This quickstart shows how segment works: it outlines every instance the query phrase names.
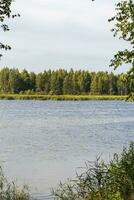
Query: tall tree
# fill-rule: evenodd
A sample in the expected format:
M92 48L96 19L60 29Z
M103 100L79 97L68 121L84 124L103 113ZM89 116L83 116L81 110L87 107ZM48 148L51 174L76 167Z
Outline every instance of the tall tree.
M30 76L27 70L25 69L24 69L21 74L22 82L22 90L24 91L32 89L31 88L31 83Z
M73 69L71 69L64 79L63 86L63 94L73 94L73 82L72 79L73 81L73 76L74 72Z
M95 95L99 94L98 83L98 75L94 73L93 75L92 73L92 78L91 87L91 91L90 89L91 94L97 94Z
M109 78L109 94L112 95L117 95L118 94L117 83L118 77L113 74L114 73L110 73Z
M10 71L9 68L5 67L7 68L3 68L0 73L0 90L4 93L8 93L9 91L9 75Z
M11 69L9 73L9 89L11 93L19 93L22 89L22 84L23 82L22 81L21 74L20 74L18 69Z
M118 94L121 95L126 95L127 93L127 83L126 74L123 74L123 73L119 75L118 78L117 84L118 90Z
M36 76L36 90L37 92L41 92L44 91L44 84L43 75L44 74L40 73Z

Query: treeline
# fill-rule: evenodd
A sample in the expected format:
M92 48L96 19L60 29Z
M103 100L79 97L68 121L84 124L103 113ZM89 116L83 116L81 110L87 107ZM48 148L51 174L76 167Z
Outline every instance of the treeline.
M126 95L132 91L133 91L134 87L133 81L128 81L127 74L116 75L112 73L104 72L92 72L81 70L77 70L75 71L72 69L69 71L62 69L57 70L53 71L51 70L45 70L44 72L36 74L33 72L28 72L25 68L21 73L17 68L10 69L6 67L6 68L1 69L0 74L0 93L27 93L31 94L36 92L37 93L55 95L61 95L65 94L72 95L88 94L103 95Z

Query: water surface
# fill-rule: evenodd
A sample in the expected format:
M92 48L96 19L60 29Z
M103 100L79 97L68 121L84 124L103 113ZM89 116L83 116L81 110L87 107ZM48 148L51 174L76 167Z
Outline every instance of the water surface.
M30 185L32 193L37 194L39 199L50 199L49 195L51 187L55 188L60 181L64 181L68 178L74 178L76 168L80 166L84 166L84 162L87 160L95 160L97 155L101 155L106 161L112 156L114 152L120 152L123 146L128 146L129 142L134 140L134 104L132 103L121 101L62 101L0 101L0 160L5 173L11 180L14 179L20 184L27 183Z

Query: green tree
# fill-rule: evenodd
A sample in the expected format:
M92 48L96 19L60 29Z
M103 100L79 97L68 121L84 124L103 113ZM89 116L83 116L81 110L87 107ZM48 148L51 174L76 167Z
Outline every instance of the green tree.
M39 73L36 77L36 91L41 92L45 92L43 93L48 94L50 92L51 88L51 70L47 70L49 71L44 71L43 73Z
M21 74L22 82L22 89L23 91L30 90L31 89L31 85L30 76L27 70L25 69L24 69Z
M35 91L36 89L36 74L34 72L30 72L30 90L31 90Z
M76 78L77 76L76 81L76 91L77 89L76 94L78 92L80 94L85 94L89 93L90 89L91 79L89 72L82 70L84 71L79 70L76 74Z
M49 93L51 89L51 70L47 70L49 71L44 71L43 76L44 90L45 94L49 94Z
M22 89L22 81L21 74L20 74L18 69L11 69L9 73L9 88L11 93L19 93Z
M64 70L60 69L61 70L57 70L54 72L55 71L52 72L51 81L51 92L52 94L61 95L63 94L63 86L65 75L66 74Z
M78 94L79 96L80 92L80 84L81 84L79 79L80 79L79 75L80 77L80 72L79 71L75 71L73 74L72 80L73 84L73 94Z
M91 76L89 72L87 71L85 72L83 72L83 77L84 75L83 80L84 78L84 82L83 85L84 83L83 89L84 91L82 92L87 93L91 92L90 91L91 85Z
M36 91L39 92L44 91L44 84L43 79L43 75L44 74L40 73L36 76Z
M118 94L117 83L118 77L113 74L114 73L110 73L109 78L109 94L112 95L117 95Z
M98 81L98 77L96 73L94 74L92 74L91 88L90 92L92 93L90 94L99 94L98 83L99 79ZM99 82L99 84L100 84L100 83Z
M72 83L73 75L74 71L71 69L64 79L63 86L63 94L69 94L69 95L73 94L73 81Z
M119 75L118 78L117 84L118 92L119 95L127 95L127 76L126 75L122 73L122 74Z
M133 92L134 94L134 69L132 68L128 73L127 79L128 77L127 81L128 79L128 85L129 91Z
M5 67L7 68L3 68L0 73L0 88L1 92L6 93L8 93L10 89L9 88L9 74L10 72L9 68Z

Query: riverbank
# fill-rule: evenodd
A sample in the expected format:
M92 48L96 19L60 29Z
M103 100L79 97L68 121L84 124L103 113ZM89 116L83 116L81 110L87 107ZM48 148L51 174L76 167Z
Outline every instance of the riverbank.
M90 100L125 100L129 97L127 96L111 95L48 95L32 94L33 95L25 94L0 94L0 100L54 100L61 101L59 100L64 101L64 100L73 101L80 101L85 100L83 101Z

